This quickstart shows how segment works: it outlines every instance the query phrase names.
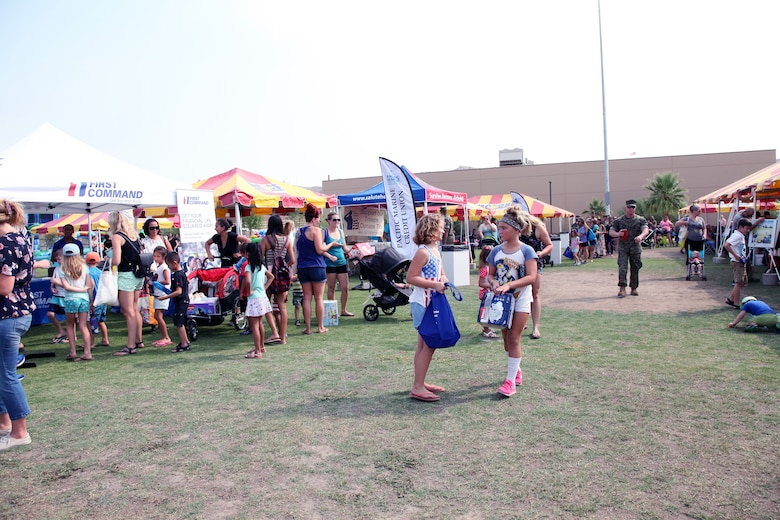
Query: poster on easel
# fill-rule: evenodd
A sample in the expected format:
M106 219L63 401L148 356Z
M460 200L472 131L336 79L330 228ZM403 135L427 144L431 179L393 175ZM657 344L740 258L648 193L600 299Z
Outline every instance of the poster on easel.
M748 246L751 248L774 248L777 241L778 225L778 219L767 219L757 224L755 228L751 232L748 239Z
M206 258L205 241L212 237L214 233L215 212L213 194L212 190L177 190L178 213L180 220L180 237L181 243L180 250L182 267L189 273L201 268Z

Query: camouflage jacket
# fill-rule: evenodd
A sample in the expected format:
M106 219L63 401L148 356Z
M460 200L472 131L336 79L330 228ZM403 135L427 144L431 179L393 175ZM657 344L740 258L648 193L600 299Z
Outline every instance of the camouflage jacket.
M648 228L646 219L642 216L636 215L632 218L628 218L625 214L613 221L612 227L615 231L620 232L624 229L628 229L628 236L625 241L620 238L618 240L619 247L627 248L635 245L634 239L641 234L643 230Z

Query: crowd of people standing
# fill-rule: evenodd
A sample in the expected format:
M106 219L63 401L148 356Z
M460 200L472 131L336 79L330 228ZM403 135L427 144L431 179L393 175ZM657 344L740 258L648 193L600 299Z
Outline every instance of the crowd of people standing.
M324 323L324 295L334 300L338 283L340 316L355 316L348 311L349 285L346 242L338 212L330 212L321 228L321 210L309 203L304 212L306 224L295 232L293 222L272 214L262 240L254 241L233 231L231 222L224 218L216 219L215 233L206 243L206 255L211 261L218 257L222 266L236 269L242 275L241 292L254 346L244 357L260 360L268 344L286 344L288 335L287 295L297 286L304 334L329 332ZM507 373L497 392L509 398L522 383L521 332L531 325L530 339L541 339L541 291L545 257L552 252L553 242L543 222L517 207L510 207L500 220L485 218L477 231L481 239L479 281L480 293L513 294L513 322L500 331L507 357ZM139 301L145 285L153 281L153 308L162 337L152 345L162 347L173 344L164 321L169 302L179 342L171 352L187 352L191 347L185 326L190 292L189 281L171 236L163 237L156 219L147 219L140 236L122 211L109 214L108 264L116 271L118 304L128 330L125 345L113 355L128 356L145 347ZM35 305L29 288L35 266L28 237L19 231L26 225L23 206L11 201L0 201L0 440L0 451L32 443L25 420L31 411L15 370L22 336L29 328ZM690 214L673 223L666 214L660 223L637 214L637 201L627 199L624 214L616 218L577 218L571 228L570 243L577 265L617 253L619 297L638 296L642 243L653 232L670 240L684 228L686 252L702 251L709 232L697 205L690 206ZM84 258L82 244L73 237L74 228L66 226L51 255L56 265L52 281L53 296L49 315L66 314L65 335L55 318L55 343L67 338L69 347L68 360L91 362L96 333L108 345L105 310L93 305L100 274L100 253L92 251ZM408 269L407 281L411 286L410 311L415 329L421 324L433 292L444 293L447 281L438 246L446 242L452 226L445 212L426 214L418 222L413 241L419 246ZM745 238L761 222L750 207L738 215L724 247L730 256L734 287L725 302L743 311L729 326L734 328L747 312L759 313L754 297L739 298L748 277ZM425 381L434 351L418 333L411 398L428 402L439 401L444 388ZM137 274L143 252L154 254L151 278ZM482 337L499 339L493 330L483 326ZM77 335L82 336L83 354L76 353ZM750 326L764 326L762 319L751 318ZM270 334L265 335L264 317Z

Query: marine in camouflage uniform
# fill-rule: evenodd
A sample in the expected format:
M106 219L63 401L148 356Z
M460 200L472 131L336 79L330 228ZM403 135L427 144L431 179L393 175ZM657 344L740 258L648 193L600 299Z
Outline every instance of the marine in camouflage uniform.
M625 289L628 284L631 289L631 295L638 296L637 288L639 284L639 271L642 267L641 256L642 251L641 242L649 232L646 219L642 216L635 214L636 201L629 199L626 203L626 214L618 218L614 221L610 230L610 236L620 237L618 241L619 290L618 297L625 297ZM627 230L627 240L622 239L623 230ZM630 281L627 285L627 276L630 266Z

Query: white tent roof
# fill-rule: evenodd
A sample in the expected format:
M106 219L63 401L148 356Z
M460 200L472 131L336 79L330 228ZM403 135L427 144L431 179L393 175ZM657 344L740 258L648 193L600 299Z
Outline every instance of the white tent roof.
M30 135L7 150L0 155L0 195L24 204L26 213L79 213L98 212L157 206L176 206L176 189L192 189L186 184L153 174L107 155L66 134L46 122Z

